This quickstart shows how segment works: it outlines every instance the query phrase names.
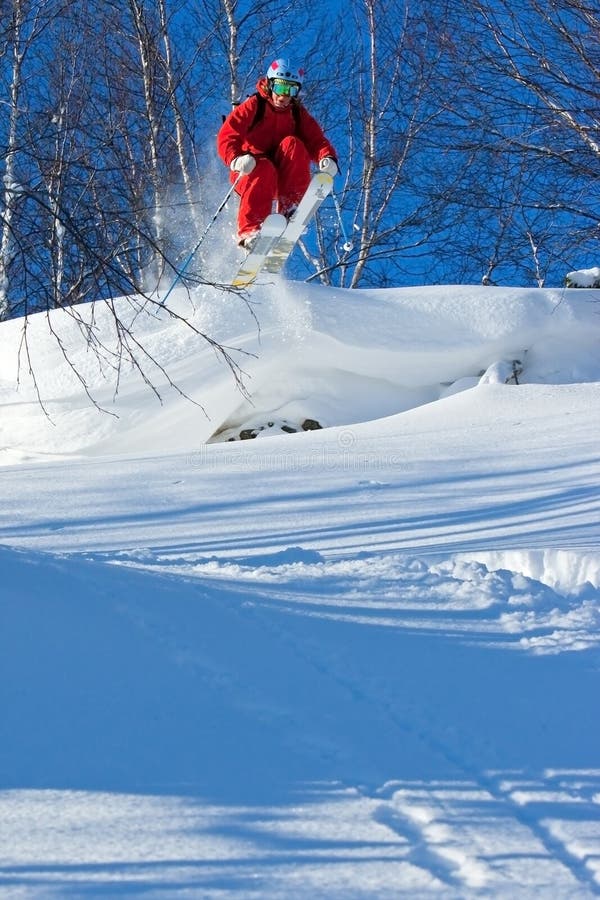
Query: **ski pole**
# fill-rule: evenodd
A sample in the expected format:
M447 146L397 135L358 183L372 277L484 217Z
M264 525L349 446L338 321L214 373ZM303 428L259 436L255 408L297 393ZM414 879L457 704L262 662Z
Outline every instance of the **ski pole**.
M185 259L183 264L178 271L160 304L164 306L168 298L174 289L182 278L195 255L205 239L208 233L229 200L238 182L242 176L241 172L232 184L194 247Z
M336 195L334 191L332 191L332 196L344 242L343 245L343 249L346 253L352 251L353 247L353 242L349 239L342 220L340 205Z

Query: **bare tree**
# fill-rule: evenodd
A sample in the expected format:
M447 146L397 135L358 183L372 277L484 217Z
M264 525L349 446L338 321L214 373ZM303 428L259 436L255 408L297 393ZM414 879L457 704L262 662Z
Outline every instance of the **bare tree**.
M283 4L277 0L251 0L245 5L236 0L202 0L198 23L210 35L209 50L204 61L205 71L211 72L217 92L227 91L230 107L235 106L244 99L244 93L253 90L255 82L270 60L272 53L284 54L286 50L302 32L310 13L305 2L287 0ZM296 57L298 47L291 53Z
M497 245L507 269L540 283L553 273L561 272L578 251L593 250L600 234L596 184L600 173L600 112L597 100L600 90L599 48L600 14L597 5L581 0L496 0L470 2L453 7L454 31L459 34L462 72L455 72L460 102L451 101L456 125L472 122L471 145L479 164L474 167L462 198L475 197L482 201L498 189L500 173L517 173L504 182L505 202L512 207L512 228L506 231ZM493 155L496 163L485 168L479 163Z
M318 107L334 137L342 165L342 178L335 186L346 234L351 238L352 250L339 253L343 242L339 223L319 233L320 278L352 287L367 283L381 285L393 281L399 261L418 255L426 240L434 233L444 208L438 183L435 191L423 190L419 157L429 149L429 131L443 108L435 89L435 75L440 53L440 3L416 8L399 0L354 0L337 23L341 33L349 33L349 40L340 42L332 79L332 50L320 64L325 74L322 82L334 90L323 91Z
M200 220L196 214L198 197L196 188L197 180L197 172L192 170L190 162L194 153L190 153L191 137L185 121L185 115L178 95L186 75L186 67L177 62L170 30L170 18L167 12L165 0L157 0L161 37L163 49L162 60L164 71L166 96L172 113L174 128L174 139L181 176L185 194L197 232L200 228ZM189 65L193 65L193 58Z
M25 60L28 52L39 36L43 23L44 1L38 4L27 0L13 0L12 4L6 4L6 13L10 18L5 39L3 55L6 59L7 100L1 102L7 114L2 185L2 218L0 242L0 320L8 317L11 312L9 293L9 281L11 265L15 255L15 242L14 231L16 214L22 195L17 173L19 152L19 127L22 116L21 98L24 90L25 74Z
M147 176L152 187L153 214L150 220L152 239L158 247L164 244L164 226L161 203L161 128L161 108L164 102L164 88L161 82L162 73L158 61L158 45L159 35L155 4L146 0L128 0L140 65L140 79L144 97L143 112L147 124L146 135L148 150Z
M113 371L118 384L123 364L136 369L154 391L153 375L160 371L174 388L165 371L137 338L130 324L143 312L161 313L160 299L144 290L143 274L149 263L167 259L168 250L158 215L162 189L173 172L180 176L186 140L183 115L175 122L177 78L173 56L167 55L163 5L147 10L140 1L128 20L111 0L99 0L92 18L80 4L64 0L49 0L43 3L12 0L13 18L0 43L1 74L10 86L0 119L2 142L6 147L2 173L2 281L5 316L23 315L22 361L32 368L28 331L29 313L59 306L81 325L81 335L106 371ZM113 313L114 338L101 343L95 328L93 307L82 313L73 304L95 299ZM239 370L229 351L199 331L221 356L239 382ZM69 354L69 349L61 344L64 356L87 391L88 386ZM49 326L60 343L55 316L48 315ZM32 371L36 384L40 384L44 374Z

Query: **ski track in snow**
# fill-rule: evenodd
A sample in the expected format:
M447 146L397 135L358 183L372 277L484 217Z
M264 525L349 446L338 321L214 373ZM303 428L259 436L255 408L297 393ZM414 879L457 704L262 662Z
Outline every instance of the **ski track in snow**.
M365 644L362 621L347 620L342 641L335 622L302 618L300 630L274 595L248 594L231 571L212 579L187 573L182 596L179 577L159 578L170 612L166 620L158 598L146 602L146 587L158 576L119 565L109 565L73 558L78 582L100 584L98 614L106 619L105 600L142 640L150 658L161 659L158 683L171 671L188 673L196 698L215 695L226 709L233 705L238 730L247 717L259 725L259 758L275 735L290 756L285 765L314 776L280 807L277 787L267 788L259 766L254 794L246 753L207 761L213 776L223 767L220 789L213 783L179 785L181 799L168 796L175 785L145 784L142 746L134 745L124 781L133 785L137 766L141 792L164 795L161 800L123 795L115 784L110 794L77 791L7 791L0 796L5 848L27 846L22 865L10 852L0 867L0 883L39 884L49 897L53 884L81 885L82 894L113 882L216 896L219 884L257 896L310 896L314 891L355 896L403 894L461 896L490 892L532 897L551 889L555 896L592 897L600 881L599 836L600 770L535 770L547 741L523 735L530 714L542 721L554 712L551 698L543 710L542 697L565 678L564 691L570 694L578 669L568 665L557 673L547 666L535 689L535 657L525 654L520 665L502 644L496 682L473 694L469 718L461 724L459 688L469 683L459 671L441 693L436 680L462 666L487 681L495 667L485 674L489 649L465 646L460 636L402 631L400 643L387 623L377 626L378 638ZM507 760L516 750L507 729L505 748L487 747L486 716L525 684L535 700L506 716L529 759L528 767L493 769L495 758ZM319 565L310 552L291 547L282 557L289 568ZM573 723L547 724L549 745L556 746L556 730L566 727L574 743L583 738L572 730L583 725L575 710ZM410 582L428 577L425 566L405 560ZM211 637L227 633L234 668ZM61 827L47 834L42 825L48 805ZM201 798L211 784L213 793L230 798L226 806ZM386 769L406 772L405 779L378 780ZM236 786L228 782L232 765L244 767ZM242 786L249 795L245 805L236 807L234 798ZM93 849L81 828L82 816L94 833ZM55 562L58 572L67 578L69 559ZM411 697L397 695L409 674ZM310 706L315 686L322 695L317 708ZM283 772L270 770L269 759L264 769L276 782ZM33 850L40 863L32 871L27 863ZM161 831L167 823L173 840L164 843ZM11 555L4 552L3 571L10 573ZM469 652L477 654L474 665L464 661ZM273 680L273 668L287 677ZM488 738L498 741L497 724ZM81 629L90 628L80 611ZM260 645L265 663L254 655ZM36 554L25 561L41 565ZM184 776L186 764L174 767Z
M327 564L316 552L292 547L270 557L253 557L234 564L184 558L136 561L135 565L201 579L202 583L224 581L243 596L242 604L259 608L261 625L273 631L275 620L261 612L277 607L276 639L351 696L359 718L361 705L378 715L381 731L396 730L400 742L409 738L418 748L417 753L441 758L457 772L457 780L434 786L417 782L351 787L360 797L378 801L368 815L405 843L406 863L430 874L445 896L460 896L511 883L526 884L532 859L540 858L536 886L575 896L594 895L600 884L600 854L596 852L600 835L600 770L580 772L480 772L477 751L470 761L468 749L473 738L454 726L440 737L437 727L423 713L399 716L384 686L369 669L359 672L338 657L324 656L307 640L299 644L294 631L282 624L281 612L400 630L405 634L439 634L470 643L550 654L599 646L597 590L590 591L587 602L561 596L547 586L509 571L489 572L485 566L458 560L430 565L425 560L392 554ZM579 821L573 826L567 809L572 805ZM515 643L507 643L505 635L519 634ZM275 586L272 595L265 594L265 584ZM586 811L591 821L582 823Z

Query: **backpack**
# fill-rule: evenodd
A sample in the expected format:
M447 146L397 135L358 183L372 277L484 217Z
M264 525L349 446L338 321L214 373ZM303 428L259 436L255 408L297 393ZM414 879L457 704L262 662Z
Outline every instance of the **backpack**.
M255 94L248 96L254 96L257 100L257 108L253 119L249 127L248 132L249 132L263 119L267 100L260 92L255 92ZM292 110L295 126L297 133L300 129L300 107L296 102L292 101ZM222 115L223 123L226 119L226 116Z
M256 92L253 96L257 97L257 107L255 115L248 129L249 132L263 119L267 100L260 92ZM292 100L292 110L296 132L300 127L300 109L297 103Z

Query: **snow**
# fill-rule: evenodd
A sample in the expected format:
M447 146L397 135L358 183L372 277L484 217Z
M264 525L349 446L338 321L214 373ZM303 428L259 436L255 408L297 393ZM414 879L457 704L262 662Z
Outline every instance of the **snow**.
M600 267L594 267L589 269L582 269L568 273L566 277L566 281L569 286L579 288L588 288L597 287L600 283Z
M0 898L117 896L137 892L149 897L591 897L600 894L600 455L600 291L451 286L355 291L280 282L256 286L247 297L204 287L170 294L169 309L124 297L116 306L148 352L143 369L162 399L117 349L111 307L102 303L2 323L0 365ZM224 360L197 332L222 342L241 369L242 390ZM257 440L237 440L245 428L261 429ZM323 427L302 432L306 418Z

